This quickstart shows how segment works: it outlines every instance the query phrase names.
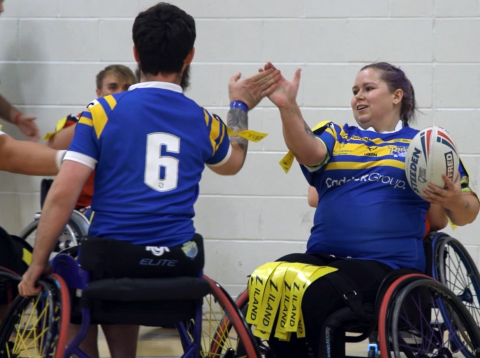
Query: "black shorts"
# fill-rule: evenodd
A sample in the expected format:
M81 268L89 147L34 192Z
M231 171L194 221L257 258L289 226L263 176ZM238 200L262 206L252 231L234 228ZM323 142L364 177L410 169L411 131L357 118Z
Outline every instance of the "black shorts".
M21 276L25 273L28 268L28 263L24 260L24 256L30 256L25 253L32 253L32 248L26 241L16 236L10 235L2 228L0 226L0 266L16 273ZM17 283L12 283L11 286L9 281L5 282L0 282L0 304L5 304L9 301L8 296L15 297L18 295L17 287ZM10 294L7 294L9 285L11 288Z
M80 264L83 269L90 272L92 281L107 278L120 278L124 277L137 278L162 278L183 276L198 277L203 269L205 259L202 235L196 234L191 240L177 246L169 247L142 246L119 240L88 237L83 239L80 251Z

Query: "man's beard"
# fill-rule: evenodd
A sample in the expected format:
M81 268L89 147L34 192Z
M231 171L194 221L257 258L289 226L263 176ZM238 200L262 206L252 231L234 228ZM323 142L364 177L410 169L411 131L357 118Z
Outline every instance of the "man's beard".
M183 73L182 74L180 81L180 85L183 91L185 92L190 86L190 77L191 73L190 69L191 69L190 65L187 65ZM135 70L135 74L138 80L139 82L142 74L139 65L137 65L137 69Z
M182 75L181 81L180 84L181 87L184 92L190 87L190 65L187 65Z

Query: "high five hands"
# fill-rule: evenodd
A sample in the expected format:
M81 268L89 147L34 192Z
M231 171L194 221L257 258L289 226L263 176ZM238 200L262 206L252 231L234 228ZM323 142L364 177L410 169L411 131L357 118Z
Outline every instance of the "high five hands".
M282 74L274 91L267 96L277 107L282 108L287 108L293 105L297 106L296 105L296 98L298 91L300 81L301 73L301 69L297 69L295 73L292 81L286 80ZM271 70L276 70L276 68L271 62L267 62L264 67L259 69L260 73Z

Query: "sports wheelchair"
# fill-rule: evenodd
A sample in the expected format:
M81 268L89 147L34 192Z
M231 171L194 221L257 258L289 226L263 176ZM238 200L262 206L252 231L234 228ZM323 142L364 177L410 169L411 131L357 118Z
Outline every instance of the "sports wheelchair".
M81 238L87 235L89 225L89 221L81 212L74 210L68 222L59 238L54 251L59 252L62 250L77 246L80 244ZM41 211L34 214L34 220L23 229L18 235L21 238L33 247L36 233L41 215ZM53 181L52 179L43 179L41 183L40 194L40 207L42 208L49 189Z
M344 292L345 308L333 313L326 321L323 329L321 343L328 339L326 332L328 326L328 336L343 334L346 342L355 343L369 339L367 356L372 357L417 358L435 357L440 358L467 357L467 358L480 357L480 276L474 261L460 242L446 234L433 232L428 235L424 242L427 264L426 274L404 269L394 271L385 278L379 290L374 304L364 304L355 300L356 292ZM236 299L237 306L246 315L248 307L248 291L244 290ZM268 346L268 342L255 337L263 356L271 358L275 357ZM229 318L225 316L223 325L228 326Z
M32 357L53 357L57 358L70 357L74 354L82 358L89 357L78 347L87 334L90 323L127 324L150 326L164 326L174 324L177 329L184 352L181 358L220 357L243 357L254 358L262 356L253 336L235 303L221 286L204 274L202 278L187 277L148 279L139 279L127 278L90 281L88 272L83 270L72 256L74 249L68 249L56 256L52 261L52 274L42 278L38 283L43 289L38 296L26 298L17 295L0 326L0 358L25 356ZM0 286L17 285L21 276L0 267ZM80 331L70 344L66 344L68 326L70 321L81 324ZM224 324L228 316L228 325Z

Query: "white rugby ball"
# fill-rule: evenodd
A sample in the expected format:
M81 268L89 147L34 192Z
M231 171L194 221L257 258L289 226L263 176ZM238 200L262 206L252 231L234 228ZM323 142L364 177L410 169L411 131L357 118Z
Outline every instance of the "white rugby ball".
M454 182L458 175L459 159L457 148L449 133L441 127L434 126L428 127L419 132L412 140L407 151L405 159L405 171L408 183L414 192L421 196L425 196L424 189L429 189L428 183L431 183L439 187L444 188L446 184L441 174L445 174Z

